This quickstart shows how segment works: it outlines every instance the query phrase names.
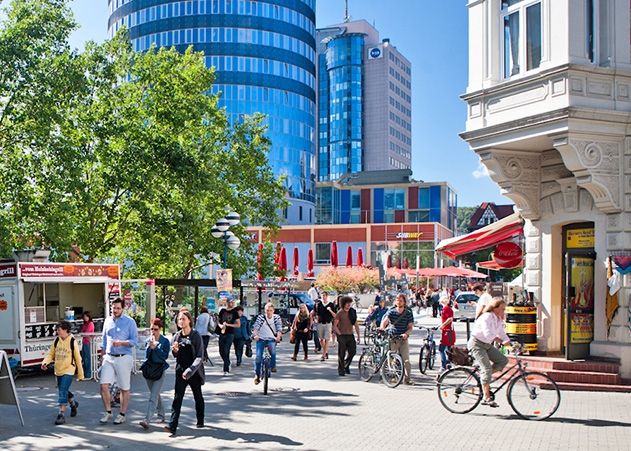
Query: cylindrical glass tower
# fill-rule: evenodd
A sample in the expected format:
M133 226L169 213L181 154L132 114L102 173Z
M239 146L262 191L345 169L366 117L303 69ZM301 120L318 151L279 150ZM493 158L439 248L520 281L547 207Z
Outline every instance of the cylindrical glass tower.
M275 175L286 175L286 186L293 205L286 212L287 224L314 223L315 174L315 0L109 0L109 17L108 28L110 37L123 26L128 27L134 51L146 51L153 43L157 46L174 46L182 52L191 44L195 51L204 51L207 66L216 67L216 78L213 91L223 93L219 104L225 108L231 122L237 121L244 114L262 113L267 115L272 148L269 157Z
M362 99L363 81L362 66L364 34L345 34L329 39L326 43L326 52L319 54L319 89L320 149L327 149L319 153L319 181L336 180L346 174L363 171L362 142Z

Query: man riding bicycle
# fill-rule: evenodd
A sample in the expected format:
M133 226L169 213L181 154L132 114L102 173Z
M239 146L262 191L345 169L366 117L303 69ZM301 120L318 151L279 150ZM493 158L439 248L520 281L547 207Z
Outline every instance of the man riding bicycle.
M274 313L274 305L270 302L265 305L265 314L259 314L252 328L252 337L256 344L255 374L254 383L259 384L261 377L261 367L263 352L266 346L269 348L271 356L271 371L276 373L276 343L281 342L282 332L282 322L280 316Z
M381 330L387 330L393 336L400 337L400 339L392 340L391 346L391 350L399 353L403 359L405 371L405 384L410 385L414 385L410 378L411 374L411 368L409 352L409 336L411 335L414 325L414 319L411 310L406 307L407 302L405 294L398 294L394 307L390 308L384 317L379 328Z

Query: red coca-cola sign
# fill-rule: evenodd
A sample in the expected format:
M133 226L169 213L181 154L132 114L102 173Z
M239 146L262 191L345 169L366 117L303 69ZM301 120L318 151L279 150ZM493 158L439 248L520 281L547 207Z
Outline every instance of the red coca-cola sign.
M506 268L511 268L519 266L521 264L523 253L521 248L518 244L511 242L505 242L497 245L494 254L493 258L497 264L501 267Z

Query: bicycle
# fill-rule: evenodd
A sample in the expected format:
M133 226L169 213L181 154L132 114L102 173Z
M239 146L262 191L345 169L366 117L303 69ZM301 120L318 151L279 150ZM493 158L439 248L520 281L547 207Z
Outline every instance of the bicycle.
M426 374L427 369L433 369L435 361L436 355L436 344L434 340L434 332L438 329L435 327L431 328L427 327L420 327L421 330L425 329L427 330L427 334L424 339L424 343L421 347L419 354L419 369L422 374Z
M519 343L512 344L516 363L495 378L492 383L502 380L509 373L514 370L498 387L492 390L492 399L496 398L495 394L507 384L507 399L512 409L519 417L529 420L545 420L554 414L559 407L561 398L558 386L549 376L543 373L532 371L527 371L527 363L523 362L519 357L522 348ZM453 368L440 375L437 380L437 391L440 402L449 412L463 414L472 411L479 405L483 397L483 392L479 374L479 366L476 365L472 367L458 366Z
M402 382L404 375L404 368L403 359L399 353L390 350L390 339L382 332L377 332L373 338L373 344L368 348L363 350L362 354L359 360L359 374L361 379L366 382L370 381L374 375L380 372L382 380L387 387L391 388L395 388ZM392 339L401 339L396 337Z
M376 322L371 320L364 325L364 330L363 341L364 345L369 345L370 341L372 340L378 329Z
M263 351L261 370L263 378L263 394L266 395L268 394L268 389L269 379L271 375L271 353L269 343L269 341L266 341Z

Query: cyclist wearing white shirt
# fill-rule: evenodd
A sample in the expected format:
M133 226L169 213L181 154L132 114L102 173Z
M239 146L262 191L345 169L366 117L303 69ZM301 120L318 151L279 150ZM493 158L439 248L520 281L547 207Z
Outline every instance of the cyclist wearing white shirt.
M271 371L276 373L276 343L280 342L282 337L282 322L279 315L274 314L274 307L272 303L265 304L265 313L258 315L252 329L252 337L256 343L255 375L254 384L260 383L262 358L264 349L267 345L269 347L271 356Z
M490 303L486 305L483 312L476 319L471 337L468 342L467 346L475 360L480 366L481 381L483 386L484 396L483 404L493 407L498 407L498 405L491 397L490 384L492 380L492 374L503 369L508 362L508 358L499 351L494 345L496 343L509 344L510 340L504 329L504 313L506 305L505 301L500 298L494 298Z

